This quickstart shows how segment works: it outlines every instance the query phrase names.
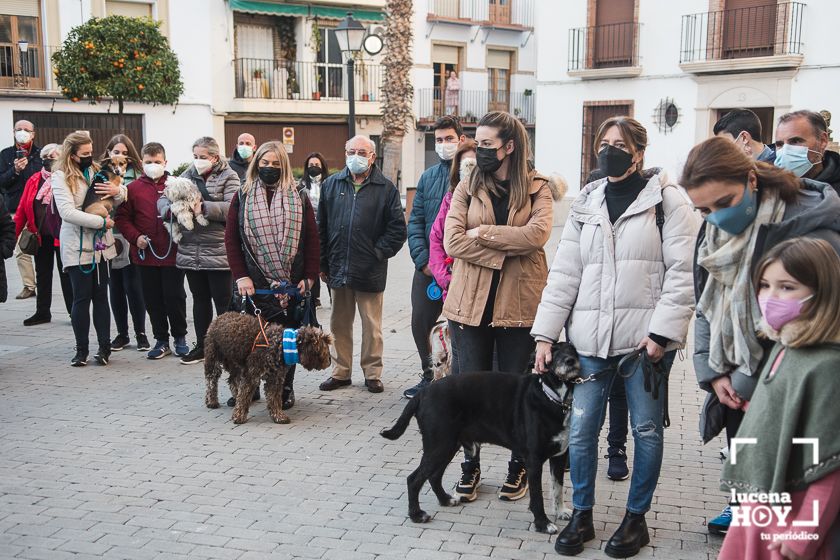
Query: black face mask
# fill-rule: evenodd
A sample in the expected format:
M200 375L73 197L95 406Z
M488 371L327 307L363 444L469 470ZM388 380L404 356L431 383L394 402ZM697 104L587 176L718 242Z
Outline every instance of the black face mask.
M314 178L320 176L322 173L322 168L317 166L309 166L307 170L309 177Z
M261 181L266 185L275 185L279 180L281 175L281 171L279 168L269 167L260 167L258 170L258 174Z
M477 155L476 160L477 167L483 172L488 173L492 173L496 171L501 167L503 160L499 160L496 154L500 148L477 147L476 152Z
M43 169L49 172L51 169L53 164L53 160L51 159L44 159L43 162Z
M598 154L598 163L599 169L609 177L621 177L628 171L633 164L632 160L633 156L629 153L619 148L612 146L605 146Z
M93 161L93 156L79 157L79 161L78 164L81 170L84 171L92 165Z

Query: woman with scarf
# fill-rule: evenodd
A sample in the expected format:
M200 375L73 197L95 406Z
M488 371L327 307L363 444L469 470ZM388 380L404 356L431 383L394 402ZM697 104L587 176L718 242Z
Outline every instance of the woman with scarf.
M700 231L695 251L694 279L697 307L695 329L694 367L700 387L709 393L701 414L701 434L704 442L710 441L725 429L728 442L734 437L743 418L745 405L751 399L757 383L757 374L761 369L771 344L759 338L761 314L751 279L754 267L768 250L787 239L804 236L826 239L840 253L840 197L829 185L811 180L798 178L790 172L749 158L728 139L715 137L698 144L689 153L680 182L695 206L706 216L704 226ZM719 516L708 522L710 533L725 534L733 517L728 505Z
M23 321L24 326L32 326L51 322L52 285L54 260L57 265L63 297L68 314L71 313L73 297L69 276L64 272L59 247L59 232L61 225L61 219L53 202L51 170L61 151L61 145L51 143L40 150L43 167L41 171L31 176L24 189L18 211L15 215L16 239L24 228L37 235L40 243L35 258L36 286L36 309L35 314Z
M225 244L232 275L236 283L236 292L243 301L242 309L249 313L259 309L264 320L293 328L300 327L300 319L290 306L292 299L288 294L279 291L295 288L303 295L310 290L319 274L320 248L315 213L309 198L297 190L287 154L281 142L272 141L259 146L247 171L245 183L232 199L226 223ZM295 397L293 387L295 368L291 367L286 375L283 391L283 411L294 407ZM264 293L275 289L279 293Z

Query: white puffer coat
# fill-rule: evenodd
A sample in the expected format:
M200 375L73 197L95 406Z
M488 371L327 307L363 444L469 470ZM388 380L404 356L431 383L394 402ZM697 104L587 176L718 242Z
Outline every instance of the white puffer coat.
M588 184L573 204L541 300L531 332L537 340L558 341L563 328L567 325L567 337L582 355L603 358L626 354L637 348L644 337L652 333L669 339L668 351L684 345L694 305L692 261L700 220L689 201L663 171L652 177L637 198L614 224L610 223L605 197L607 178ZM656 222L655 207L661 200L666 218L661 237Z

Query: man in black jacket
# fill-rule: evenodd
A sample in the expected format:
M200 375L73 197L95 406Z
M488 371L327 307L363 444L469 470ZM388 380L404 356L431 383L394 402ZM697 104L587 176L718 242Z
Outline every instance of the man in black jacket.
M13 215L16 211L26 183L33 174L40 172L43 165L40 155L41 148L35 144L35 129L33 123L25 120L20 120L14 124L14 144L0 151L0 189L5 198L7 209ZM25 299L35 295L35 275L32 257L21 252L17 245L14 253L23 283L23 289L16 299Z
M232 156L228 162L230 166L237 174L244 185L247 170L253 158L254 153L256 149L255 144L255 137L249 133L241 133L237 140L237 146Z
M827 125L822 115L813 111L801 110L782 115L779 119L775 135L775 142L777 153L776 166L791 170L798 176L830 184L840 194L840 154L827 150L829 142ZM805 151L805 155L798 155L794 150Z
M365 377L365 385L371 393L383 392L381 379L383 346L381 322L383 299L387 275L387 260L395 255L406 241L407 231L398 190L374 164L376 156L374 143L367 136L355 136L346 143L346 167L326 180L322 186L318 215L321 250L321 278L332 290L331 330L335 339L336 363L331 376L319 386L321 390L329 391L350 385L353 350L353 323L357 306L362 322L361 366Z

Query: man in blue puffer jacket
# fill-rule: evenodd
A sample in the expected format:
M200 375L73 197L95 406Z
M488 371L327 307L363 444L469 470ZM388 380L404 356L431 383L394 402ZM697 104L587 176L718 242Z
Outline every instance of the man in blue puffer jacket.
M434 294L434 289L430 292L429 287L434 281L428 265L429 255L429 238L432 226L437 216L441 202L449 188L450 165L459 145L465 138L460 122L454 116L443 116L434 123L435 149L442 162L424 171L417 185L413 205L408 224L408 240L411 257L415 265L411 294L412 312L412 332L421 361L422 372L420 382L403 393L406 398L413 398L418 391L430 383L433 377L431 351L429 344L429 335L441 313L443 303L439 290ZM430 294L439 296L435 299L431 299Z

